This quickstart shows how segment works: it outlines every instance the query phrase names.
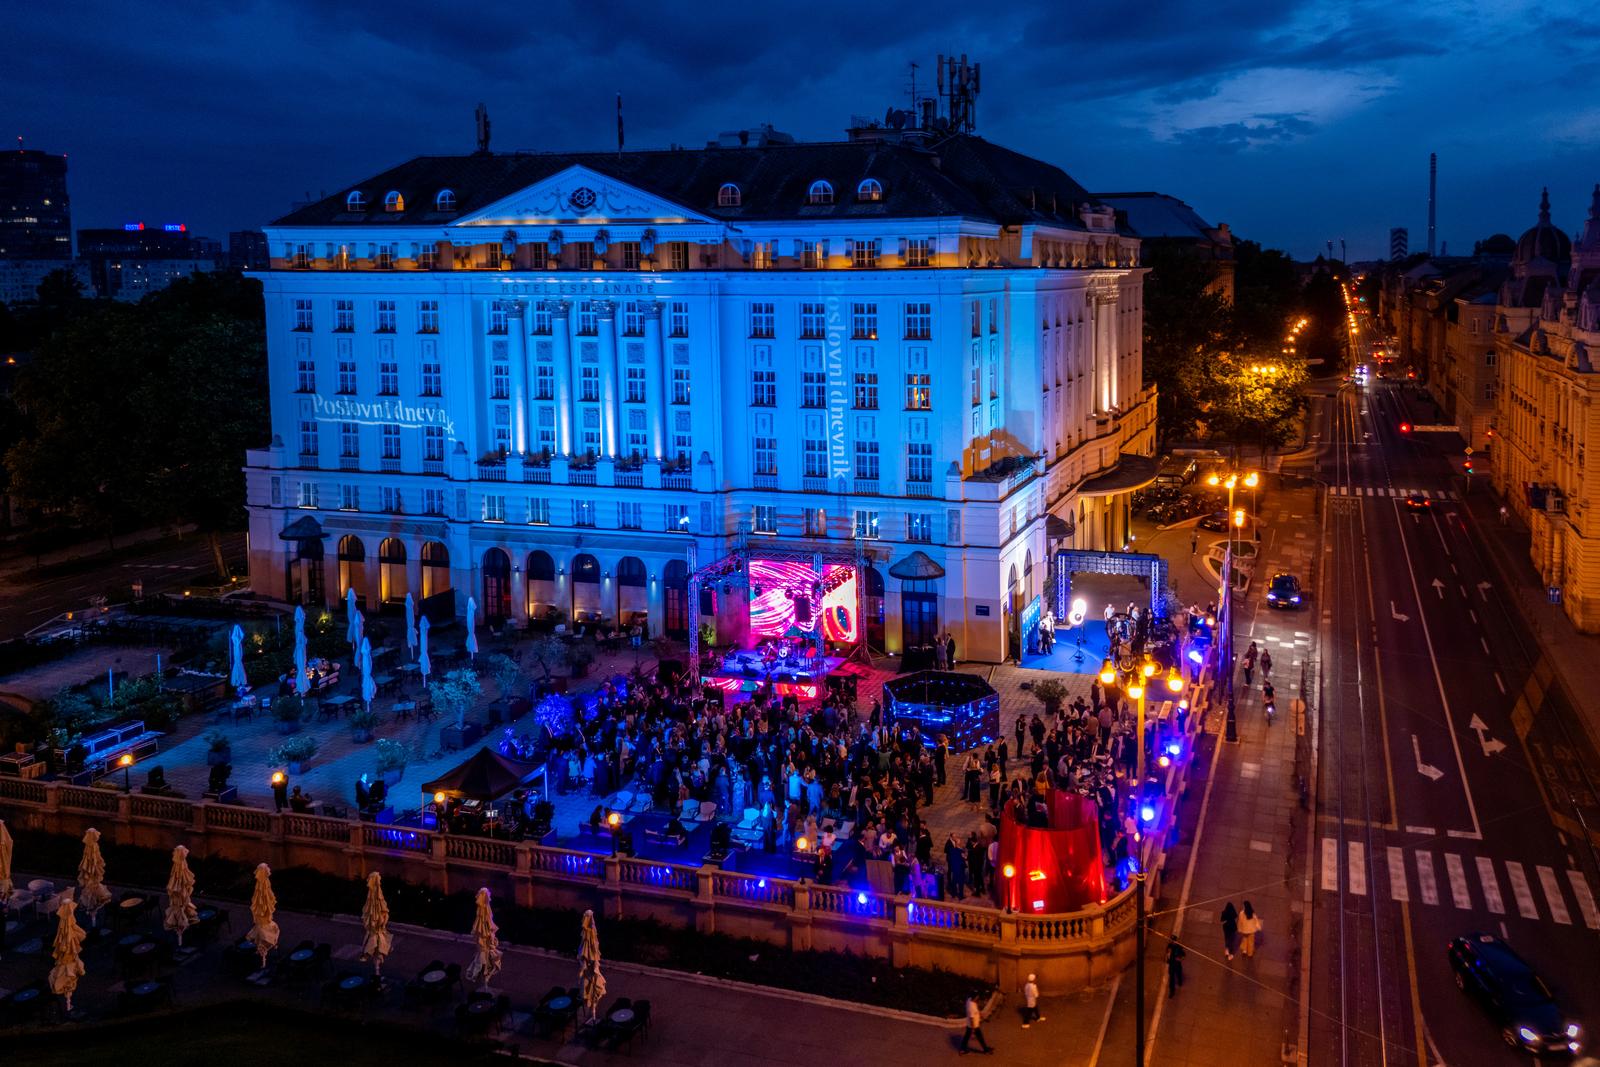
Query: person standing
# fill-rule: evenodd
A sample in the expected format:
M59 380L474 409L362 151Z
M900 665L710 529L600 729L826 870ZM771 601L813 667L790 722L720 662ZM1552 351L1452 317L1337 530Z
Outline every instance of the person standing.
M1270 650L1263 650L1260 659L1261 672L1264 683L1270 678L1272 667L1272 658L1270 654Z
M1258 653L1256 642L1252 641L1247 649L1243 659L1243 669L1246 688L1253 684L1253 674Z
M1184 977L1183 960L1186 956L1186 952L1176 938L1169 941L1165 959L1168 977L1168 993L1169 997L1175 996L1179 988L1183 985Z
M1198 540L1198 527L1192 532L1191 541L1191 554L1193 557L1197 552Z
M1233 903L1228 901L1222 911L1220 918L1224 940L1224 947L1226 958L1232 961L1239 934L1239 914Z
M947 888L950 896L957 901L964 899L966 883L966 852L957 832L952 832L945 846L945 851L948 871Z
M947 780L947 764L949 752L949 744L948 737L944 734L939 734L934 751L934 764L936 784L941 787L945 785Z
M947 669L945 645L941 639L935 638L933 643L934 661L935 669L939 671L943 671Z
M1032 1022L1041 1022L1046 1020L1040 1013L1038 1006L1039 990L1035 974L1030 973L1022 988L1023 1002L1023 1017L1022 1028L1029 1028Z
M956 642L953 636L947 632L945 644L946 648L946 658L949 669L954 670L957 664L956 651Z
M1254 956L1256 938L1263 926L1262 922L1256 914L1250 901L1246 900L1243 905L1243 912L1238 921L1238 931L1241 939L1240 950L1243 955L1248 958Z
M982 1016L978 999L980 994L975 991L970 994L965 1003L966 1026L959 1050L960 1054L964 1055L971 1051L970 1044L975 1036L984 1054L992 1054L994 1050L988 1044L982 1030Z
M969 833L967 843L967 871L974 895L981 896L985 890L985 852L975 831Z

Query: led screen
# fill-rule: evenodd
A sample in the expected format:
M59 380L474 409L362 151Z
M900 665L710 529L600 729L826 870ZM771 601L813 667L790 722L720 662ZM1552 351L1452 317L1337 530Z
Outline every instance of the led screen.
M748 574L750 594L750 631L752 639L761 640L810 634L816 630L815 614L821 610L824 636L829 640L846 644L858 641L857 587L854 569L848 565L825 564L820 582L810 566L805 563L751 559ZM821 601L820 610L815 598L820 591Z

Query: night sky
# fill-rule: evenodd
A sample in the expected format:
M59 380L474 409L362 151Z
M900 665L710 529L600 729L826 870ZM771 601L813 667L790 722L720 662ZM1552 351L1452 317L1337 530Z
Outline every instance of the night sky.
M838 138L852 114L881 117L888 106L908 106L908 61L919 61L919 89L931 81L936 52L965 52L984 66L978 133L1058 164L1092 191L1163 190L1238 233L1308 258L1343 236L1353 260L1387 253L1388 227L1409 226L1413 250L1425 244L1428 151L1440 153L1439 236L1454 252L1497 230L1517 235L1534 221L1541 185L1549 185L1557 225L1580 228L1600 165L1600 21L1579 1L1414 4L1220 0L1204 2L959 4L929 0L896 8L841 0L703 0L690 4L397 0L372 5L334 0L75 1L10 5L0 111L30 146L69 154L75 227L178 220L211 237L269 222L307 192L331 191L415 155L471 151L474 105L488 104L497 151L612 149L616 91L624 92L628 147L700 146L719 131L767 122L802 139Z

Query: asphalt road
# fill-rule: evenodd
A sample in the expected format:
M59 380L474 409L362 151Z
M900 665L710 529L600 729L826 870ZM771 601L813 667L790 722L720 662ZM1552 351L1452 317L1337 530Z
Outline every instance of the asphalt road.
M1478 930L1501 935L1541 971L1568 1009L1585 1023L1600 1025L1600 876L1588 843L1566 835L1554 816L1593 805L1594 753L1557 687L1528 686L1538 667L1536 643L1501 592L1461 493L1472 491L1451 461L1461 442L1453 435L1400 432L1401 422L1433 422L1433 411L1401 385L1374 380L1369 386L1347 385L1315 402L1316 476L1326 483L1323 567L1312 610L1320 626L1322 712L1314 872L1310 1063L1317 1065L1502 1064L1527 1062L1527 1055L1504 1046L1498 1029L1455 985L1444 952L1450 938ZM1526 690L1537 705L1532 717L1524 700L1518 720L1533 725L1524 738L1512 719ZM1408 507L1411 493L1423 494L1428 507Z
M115 588L126 588L136 579L142 579L147 593L181 590L187 583L215 581L215 568L209 545L203 537L192 534L182 539L171 538L134 545L103 555L38 568L14 569L0 578L0 640L18 637L62 612L87 609L91 598ZM243 533L224 537L224 554L237 573L244 569L245 541Z

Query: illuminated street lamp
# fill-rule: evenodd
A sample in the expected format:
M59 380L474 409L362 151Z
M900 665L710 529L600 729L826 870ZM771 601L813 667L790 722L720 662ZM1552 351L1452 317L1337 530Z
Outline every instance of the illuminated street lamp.
M118 764L124 771L124 781L125 793L131 793L130 769L135 760L131 753L123 753L118 760Z

